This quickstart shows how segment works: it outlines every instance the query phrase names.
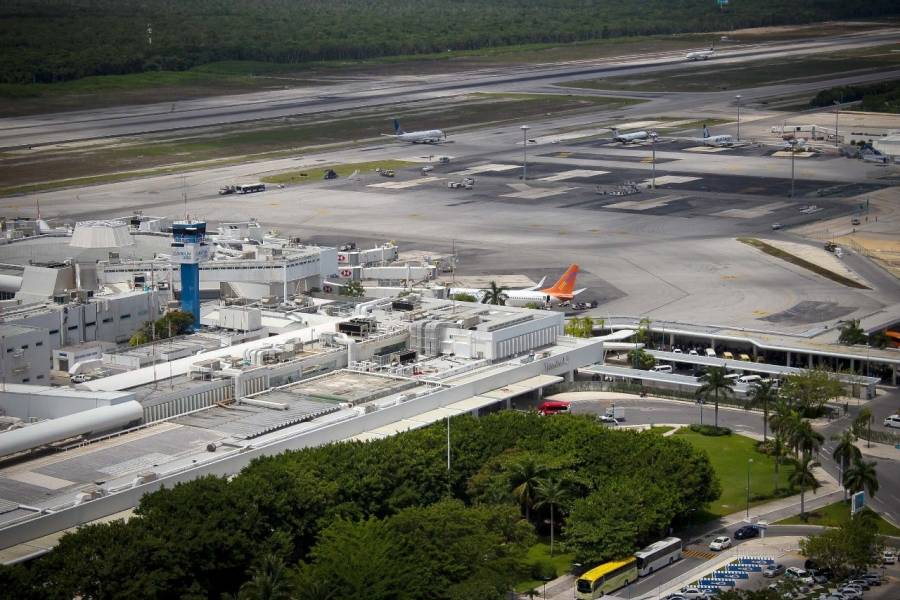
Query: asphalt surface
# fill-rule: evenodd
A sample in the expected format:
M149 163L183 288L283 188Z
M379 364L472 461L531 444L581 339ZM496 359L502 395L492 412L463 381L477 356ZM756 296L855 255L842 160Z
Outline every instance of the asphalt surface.
M190 101L16 118L0 119L0 148L14 148L206 126L377 106L440 97L460 95L474 91L514 87L520 84L534 85L537 81L556 82L613 75L648 73L674 68L698 68L712 64L731 64L774 57L792 56L876 45L897 40L900 33L889 29L826 39L804 40L732 47L721 51L711 60L686 64L683 52L627 57L597 61L580 61L542 66L513 67L424 77L394 78L336 85L212 98Z

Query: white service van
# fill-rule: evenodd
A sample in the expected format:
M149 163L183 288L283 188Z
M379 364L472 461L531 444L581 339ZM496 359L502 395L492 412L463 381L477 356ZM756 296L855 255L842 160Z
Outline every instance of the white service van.
M709 357L715 358L716 357L716 353L714 349L712 348L706 348L705 351L706 356Z
M655 365L651 370L655 372L666 373L672 373L673 369L672 365Z
M738 383L745 384L751 384L762 381L762 377L759 375L752 374L750 375L743 375L738 379Z

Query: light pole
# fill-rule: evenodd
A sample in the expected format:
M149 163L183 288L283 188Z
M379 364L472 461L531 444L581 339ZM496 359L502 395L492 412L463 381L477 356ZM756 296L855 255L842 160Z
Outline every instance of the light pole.
M790 197L794 199L795 191L795 156L797 141L796 139L790 139L791 157L791 186Z
M838 100L833 101L835 108L835 143L836 147L839 146L838 133L839 112L841 103Z
M739 93L735 97L737 104L737 141L740 141L740 110L741 106L740 102L742 97Z
M523 174L522 178L523 182L527 179L527 133L530 127L524 124L521 128L523 135Z
M651 138L652 160L652 172L651 185L651 189L655 190L655 146L656 136L652 134Z
M749 512L751 495L750 492L750 487L751 467L753 462L752 458L748 459L747 480L747 496L746 515L746 519L749 523Z
M447 469L449 473L451 466L451 462L450 439L450 416L448 413L447 420ZM449 483L449 477L448 480Z

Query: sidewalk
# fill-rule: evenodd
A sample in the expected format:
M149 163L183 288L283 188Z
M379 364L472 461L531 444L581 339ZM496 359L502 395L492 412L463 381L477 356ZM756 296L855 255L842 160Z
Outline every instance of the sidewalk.
M864 440L860 439L853 444L861 451L862 455L891 460L900 460L900 450L891 445L875 442L868 443Z

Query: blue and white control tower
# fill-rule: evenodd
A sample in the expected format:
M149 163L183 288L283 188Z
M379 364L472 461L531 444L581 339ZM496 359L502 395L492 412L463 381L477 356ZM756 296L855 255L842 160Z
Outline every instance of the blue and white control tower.
M181 306L183 311L188 312L194 315L193 329L200 329L200 301L199 264L208 260L210 254L209 247L206 242L206 222L188 220L174 222L172 226L173 236L171 259L173 263L180 264L181 290Z

